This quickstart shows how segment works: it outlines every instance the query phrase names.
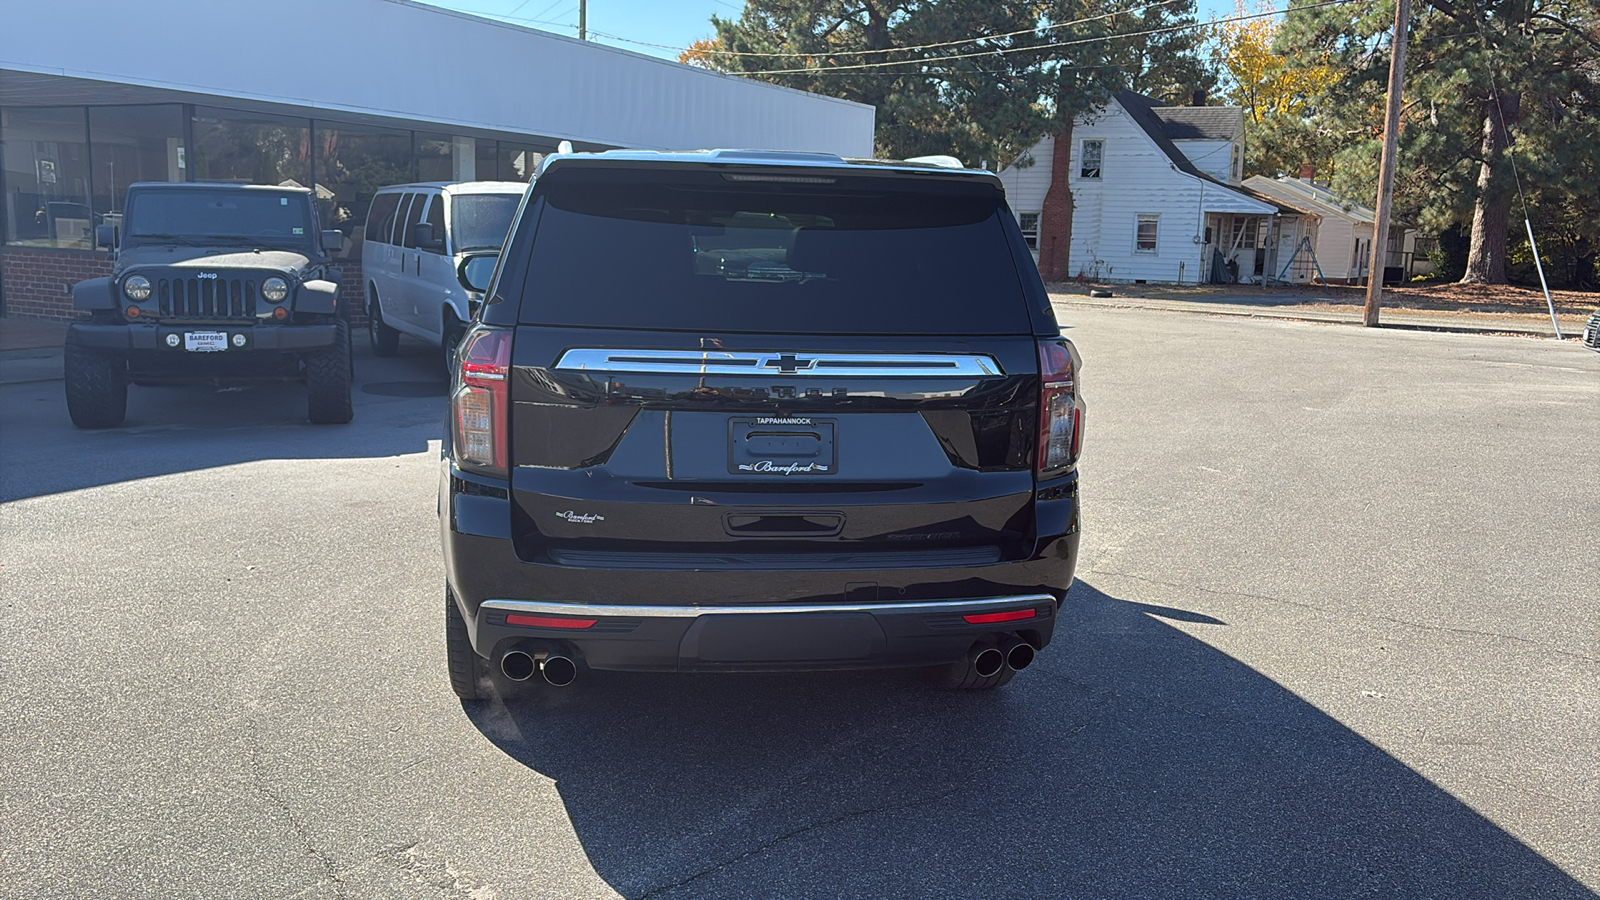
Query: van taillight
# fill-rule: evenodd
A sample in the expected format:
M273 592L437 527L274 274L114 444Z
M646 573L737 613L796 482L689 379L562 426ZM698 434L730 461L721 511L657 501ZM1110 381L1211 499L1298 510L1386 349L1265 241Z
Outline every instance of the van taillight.
M508 392L507 384L512 336L512 331L478 326L467 335L458 354L459 368L456 388L452 396L455 456L458 464L467 469L504 477L507 471Z
M1042 477L1050 477L1064 472L1077 462L1081 447L1084 412L1084 404L1078 390L1077 375L1082 363L1072 343L1064 339L1041 340L1038 345L1041 378L1039 438L1036 456L1036 472Z

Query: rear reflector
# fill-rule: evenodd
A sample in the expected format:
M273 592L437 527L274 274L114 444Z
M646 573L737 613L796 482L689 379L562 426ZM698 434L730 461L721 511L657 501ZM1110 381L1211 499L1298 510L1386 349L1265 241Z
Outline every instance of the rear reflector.
M964 620L970 624L988 624L1015 621L1036 618L1036 612L1032 609L1022 609L1002 612L963 615Z
M507 624L512 625L533 627L567 629L586 629L597 623L598 619L581 619L523 615L519 614L508 614L506 618Z

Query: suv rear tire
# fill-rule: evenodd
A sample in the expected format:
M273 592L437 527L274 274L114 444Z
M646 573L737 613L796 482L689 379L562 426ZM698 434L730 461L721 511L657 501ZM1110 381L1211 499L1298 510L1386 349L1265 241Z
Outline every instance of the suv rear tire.
M370 299L368 311L369 321L369 337L374 355L381 358L397 356L400 333L384 321L381 310L381 303L374 288L370 292Z
M126 365L121 359L108 354L79 346L70 331L65 343L63 360L66 400L70 417L75 426L86 429L110 428L121 424L125 420L128 388Z
M460 699L471 701L488 699L481 686L490 677L486 663L474 650L467 632L465 623L452 592L447 585L445 593L445 634L447 654L447 667L452 690Z
M352 372L349 323L342 320L337 323L336 337L332 346L309 353L305 358L309 420L314 424L343 424L351 421L353 414L351 394Z

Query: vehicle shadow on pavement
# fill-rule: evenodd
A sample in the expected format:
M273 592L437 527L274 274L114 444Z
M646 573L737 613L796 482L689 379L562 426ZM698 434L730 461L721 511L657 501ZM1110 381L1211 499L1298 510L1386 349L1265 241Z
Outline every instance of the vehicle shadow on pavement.
M987 695L941 693L908 673L792 675L656 676L593 672L565 691L546 689L519 700L465 705L474 724L505 753L555 781L577 836L599 876L624 896L1279 897L1592 897L1580 883L1416 772L1258 672L1161 621L1160 617L1224 626L1212 617L1110 597L1080 581L1071 591L1051 647L1009 686Z
M186 385L130 388L127 420L118 428L84 431L70 424L60 381L7 385L0 396L0 502L114 483L268 459L327 459L387 457L426 451L430 440L439 440L445 420L447 385L436 366L437 353L416 352L405 358L375 359L358 343L353 399L355 418L345 426L308 424L305 386L297 383L258 383L229 387Z

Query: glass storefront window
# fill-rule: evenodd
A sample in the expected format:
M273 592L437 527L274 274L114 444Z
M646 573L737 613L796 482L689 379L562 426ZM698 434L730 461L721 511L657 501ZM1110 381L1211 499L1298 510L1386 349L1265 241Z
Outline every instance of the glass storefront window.
M338 229L347 237L343 255L359 259L366 217L374 195L382 187L415 181L412 132L394 131L318 120L316 126L317 168L316 188L323 229Z
M94 167L92 206L98 220L117 224L129 185L134 182L176 182L186 180L187 161L183 142L182 107L175 105L158 106L92 107L89 111L91 151Z
M95 220L90 204L92 174L84 107L56 108L9 108L0 112L0 153L4 158L5 210L5 236L8 243L27 246L92 250Z
M475 176L476 180L500 180L498 174L498 145L496 140L479 138L476 142L476 155Z
M501 141L498 144L498 180L528 182L535 173L539 163L547 153L554 149Z
M309 120L196 106L193 121L195 147L193 151L194 180L307 187L310 183L310 131Z

